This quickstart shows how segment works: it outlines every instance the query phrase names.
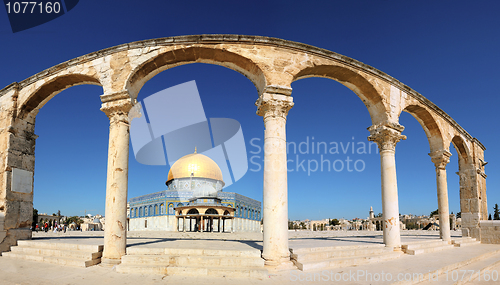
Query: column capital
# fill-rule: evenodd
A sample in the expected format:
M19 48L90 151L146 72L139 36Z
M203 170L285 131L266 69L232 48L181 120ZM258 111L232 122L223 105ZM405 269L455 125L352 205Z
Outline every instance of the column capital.
M109 94L105 94L100 96L102 103L100 110L104 112L110 120L118 118L120 121L124 121L129 122L128 116L130 111L134 104L134 103L127 90Z
M404 129L404 127L396 123L387 122L382 124L374 125L368 128L368 131L370 131L370 135L368 138L369 141L373 141L377 143L379 147L380 151L390 150L391 151L395 151L395 147L397 143L401 140L406 140L406 136L400 134Z
M267 93L263 93L255 103L257 107L257 113L259 116L263 116L265 120L270 117L279 117L285 119L289 110L294 106L293 99L291 96Z
M451 154L448 150L438 150L428 154L430 156L432 161L435 165L436 169L444 170L445 169L447 164L449 163Z

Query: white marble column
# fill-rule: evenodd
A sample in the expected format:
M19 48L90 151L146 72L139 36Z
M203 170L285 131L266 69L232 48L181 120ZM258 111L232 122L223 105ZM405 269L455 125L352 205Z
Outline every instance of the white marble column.
M440 234L440 238L446 241L451 241L450 229L449 212L448 194L447 187L447 179L446 166L450 160L451 153L446 150L440 150L429 154L433 163L435 164L436 170L437 192L438 200L439 222Z
M106 94L101 96L102 104L101 110L107 115L110 121L107 173L105 217L106 221L104 237L104 249L102 263L117 264L121 262L121 256L125 255L126 243L126 222L127 218L126 209L127 205L128 175L129 139L129 112L132 106L131 100L127 92L122 92L109 95Z
M277 267L290 263L290 254L288 244L288 233L287 164L286 141L286 119L288 112L293 106L293 100L291 96L291 89L279 88L273 87L272 91L280 91L282 92L268 93L263 93L256 103L258 107L257 115L263 116L265 128L264 139L264 174L263 197L263 251L262 256L265 260L265 265Z
M367 129L371 134L368 139L377 143L380 151L381 165L382 208L383 212L383 240L386 247L401 247L399 219L398 190L397 187L397 180L395 160L395 146L401 139L405 140L406 136L400 134L405 128L400 125L392 123L386 123L381 125L375 125Z

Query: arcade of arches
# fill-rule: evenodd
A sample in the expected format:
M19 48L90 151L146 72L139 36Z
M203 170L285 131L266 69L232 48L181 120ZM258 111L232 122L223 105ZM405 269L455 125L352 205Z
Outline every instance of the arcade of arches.
M449 215L446 167L449 161L451 144L456 148L459 158L460 193L463 233L481 239L480 221L487 219L486 184L484 146L438 107L417 92L383 72L340 54L300 43L267 37L236 35L198 35L164 38L128 43L85 55L54 66L20 82L11 84L0 91L0 220L0 234L0 252L5 251L19 239L31 238L29 227L32 219L33 179L35 160L35 118L40 108L62 90L80 84L100 85L103 89L101 110L108 116L110 123L105 215L106 219L105 242L103 262L118 263L125 253L126 241L126 215L129 145L129 111L136 102L137 95L146 82L162 71L181 65L198 62L221 65L241 73L255 84L257 114L263 117L264 140L266 145L263 186L263 257L268 266L290 263L288 243L288 214L286 156L286 119L293 104L291 82L310 77L323 77L335 80L350 88L364 103L372 119L368 139L377 143L380 150L382 207L384 226L383 231L384 243L389 247L400 247L399 211L395 159L396 144L406 138L402 133L405 128L398 123L402 111L408 112L418 120L427 135L430 148L430 160L434 163L437 183L437 195L440 221L447 220ZM450 228L444 225L440 230L443 240L450 240Z

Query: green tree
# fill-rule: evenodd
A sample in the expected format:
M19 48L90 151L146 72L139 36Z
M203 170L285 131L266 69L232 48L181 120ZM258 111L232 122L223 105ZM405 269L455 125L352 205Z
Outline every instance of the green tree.
M83 223L83 219L82 221L79 217L76 216L72 216L74 217L70 217L65 220L64 223L65 224L69 225L74 222L77 226L79 226Z
M488 220L492 220L492 217L490 212L488 219Z
M437 208L436 210L431 212L429 216L431 219L434 215L438 215L439 214L439 210Z
M335 226L340 224L341 223L337 220L339 219L332 219L332 221L331 219L329 223L331 226Z
M383 217L383 214L382 213L378 213L375 217Z
M302 229L306 229L306 226L304 222L300 222L300 228Z
M293 229L293 222L292 221L288 221L288 229Z
M459 218L461 218L461 212L457 212L456 216L457 220Z
M324 231L324 226L325 225L321 224L321 231Z
M498 204L495 204L494 208L494 212L493 219L496 220L500 220L500 214Z

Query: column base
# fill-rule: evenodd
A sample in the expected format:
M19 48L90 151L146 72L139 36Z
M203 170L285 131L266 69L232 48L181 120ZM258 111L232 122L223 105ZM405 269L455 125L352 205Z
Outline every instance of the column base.
M115 259L105 258L103 257L102 256L100 265L104 267L112 267L121 263L121 259Z
M268 271L273 272L288 270L297 269L297 268L294 264L290 259L290 257L284 257L277 259L269 259L267 260L263 257L265 261L264 264L266 268Z

